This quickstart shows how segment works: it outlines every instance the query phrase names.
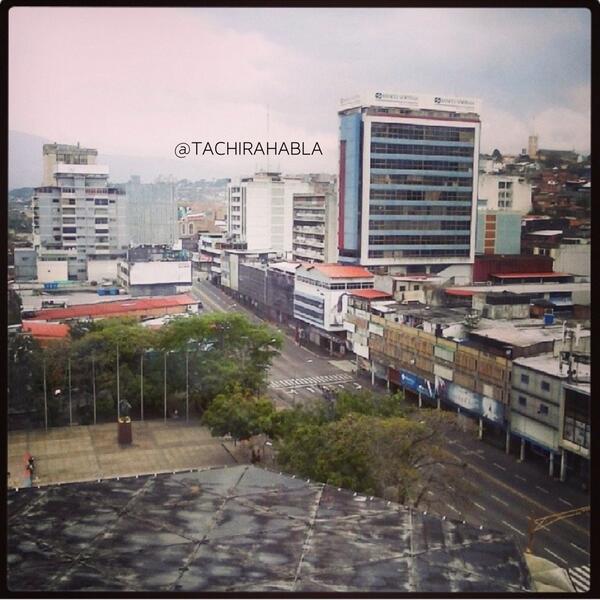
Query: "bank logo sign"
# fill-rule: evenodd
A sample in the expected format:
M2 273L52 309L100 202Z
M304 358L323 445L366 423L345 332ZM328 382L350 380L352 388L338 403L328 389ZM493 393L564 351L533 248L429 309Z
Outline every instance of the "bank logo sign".
M476 99L461 97L439 96L424 94L415 94L407 93L401 94L376 91L370 93L358 95L350 97L342 98L340 104L342 110L359 107L378 106L416 108L428 110L447 110L460 113L469 112L479 113L480 107L480 101Z

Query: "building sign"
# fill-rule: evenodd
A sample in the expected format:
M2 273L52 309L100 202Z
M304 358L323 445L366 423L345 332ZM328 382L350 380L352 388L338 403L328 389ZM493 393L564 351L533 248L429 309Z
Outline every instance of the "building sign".
M381 90L376 91L341 99L340 104L341 111L350 108L364 106L384 106L389 107L393 106L418 108L432 110L446 110L462 113L471 112L479 114L480 110L480 100L478 99L454 96L406 93L392 93Z
M434 386L430 381L408 372L401 370L399 372L398 382L402 387L407 388L415 392L429 397L434 399Z
M437 386L444 398L456 405L472 413L480 416L494 422L503 423L505 418L505 408L503 404L493 399L448 381L444 386Z

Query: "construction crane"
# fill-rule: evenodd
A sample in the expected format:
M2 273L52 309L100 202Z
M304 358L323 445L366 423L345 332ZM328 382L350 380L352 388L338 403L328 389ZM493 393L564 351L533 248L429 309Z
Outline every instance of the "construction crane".
M562 520L583 514L590 511L590 506L585 506L558 513L555 513L539 518L528 517L529 522L528 527L528 541L526 551L528 553L532 553L533 541L535 532L546 527L546 526Z

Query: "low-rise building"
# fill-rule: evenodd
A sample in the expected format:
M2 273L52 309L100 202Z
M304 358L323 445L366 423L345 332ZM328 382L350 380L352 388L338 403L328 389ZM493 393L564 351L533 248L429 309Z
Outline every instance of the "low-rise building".
M554 477L559 469L561 480L566 476L565 450L575 451L578 456L589 457L590 432L589 407L589 389L578 389L577 385L571 385L565 391L564 384L575 381L589 386L590 376L589 363L578 366L577 374L571 373L569 367L561 358L550 354L514 359L512 380L510 426L511 434L520 438L521 448L521 458L525 458L526 448L547 454L549 463L549 474ZM558 470L558 458L562 464ZM587 404L585 398L587 390Z
M343 317L346 310L348 296L356 290L373 288L374 275L362 267L332 264L320 264L308 265L304 264L296 270L296 278L294 294L294 317L304 323L298 334L300 339L308 339L317 345L329 348L330 352L345 353L345 332L343 322Z
M500 254L509 255L519 255L521 252L521 213L517 211L504 209L494 210L483 210L479 209L477 213L476 254L489 254L496 255Z
M515 211L522 215L526 214L531 210L532 204L532 186L522 177L512 175L483 173L479 175L478 184L478 208L495 211L498 210L506 210Z
M129 316L141 319L171 314L194 313L198 312L198 301L186 294L177 294L179 295L151 298L143 298L75 305L64 308L43 309L33 312L32 319L36 321L44 321L66 323L73 321L102 319L104 318ZM24 320L23 325L29 324L29 320Z
M192 285L192 274L191 261L186 251L173 250L165 246L141 246L129 250L125 261L119 263L119 281L133 297L144 296L171 295L189 291Z

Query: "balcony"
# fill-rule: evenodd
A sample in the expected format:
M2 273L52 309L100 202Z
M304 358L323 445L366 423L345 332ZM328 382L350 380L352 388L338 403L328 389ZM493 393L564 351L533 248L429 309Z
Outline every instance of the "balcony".
M324 223L325 219L323 213L317 213L313 214L299 211L294 214L294 220L312 221Z

